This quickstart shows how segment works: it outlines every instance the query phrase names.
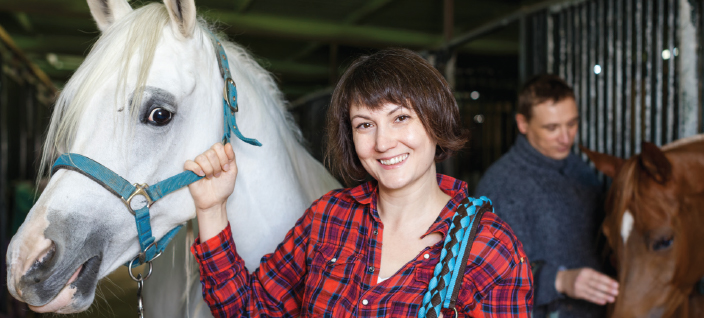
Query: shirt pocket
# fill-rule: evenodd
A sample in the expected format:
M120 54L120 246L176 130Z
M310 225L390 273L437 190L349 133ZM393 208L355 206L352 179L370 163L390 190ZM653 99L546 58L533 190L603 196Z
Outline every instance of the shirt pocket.
M306 289L304 302L306 311L313 317L338 317L338 315L346 316L355 305L354 301L359 293L361 275L359 274L361 263L358 253L350 248L327 244L319 244L314 247L310 269L306 279Z

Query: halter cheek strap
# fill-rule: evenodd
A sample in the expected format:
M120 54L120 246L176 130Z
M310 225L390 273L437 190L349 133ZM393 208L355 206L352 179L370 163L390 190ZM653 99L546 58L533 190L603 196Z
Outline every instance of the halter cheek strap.
M135 217L140 247L140 254L125 266L136 265L152 261L162 253L170 241L182 227L182 224L169 231L161 240L157 241L152 234L150 222L150 215L149 208L155 202L168 194L202 178L190 171L186 171L150 186L143 184L131 184L125 179L99 163L87 157L74 153L61 155L52 166L52 174L60 169L69 169L80 173L90 178L121 199L128 209ZM138 196L143 196L147 203L142 207L134 211L131 205L133 199Z
M220 72L225 84L223 91L224 131L222 139L223 143L231 142L230 141L232 133L241 140L249 144L257 146L263 146L258 140L244 137L239 129L237 125L235 113L238 113L238 105L236 85L231 75L226 53L221 43L215 35L208 31L215 49Z

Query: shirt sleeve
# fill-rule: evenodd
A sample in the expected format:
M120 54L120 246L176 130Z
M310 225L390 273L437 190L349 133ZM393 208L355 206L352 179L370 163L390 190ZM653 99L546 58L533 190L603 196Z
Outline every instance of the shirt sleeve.
M555 287L557 273L559 270L559 266L553 263L545 262L538 271L536 277L534 277L536 285L535 288L535 306L542 306L550 303L556 300L565 298L565 296L557 291Z
M520 317L530 318L533 302L533 280L529 263L521 244L508 226L493 213L485 213L479 226L477 235L471 249L456 306L460 310L467 316L476 317Z
M218 235L202 243L197 239L191 249L199 265L203 295L214 317L295 317L299 312L304 286L304 278L307 272L306 253L312 221L314 207L318 201L316 201L295 224L285 237L274 253L265 255L261 260L259 268L251 275L246 268L244 261L237 253L229 225Z

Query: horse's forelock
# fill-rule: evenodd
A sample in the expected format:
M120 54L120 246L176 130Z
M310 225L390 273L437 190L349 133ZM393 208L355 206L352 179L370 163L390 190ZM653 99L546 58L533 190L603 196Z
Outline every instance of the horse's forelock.
M43 150L38 179L44 178L53 160L60 154L69 151L74 140L78 123L95 92L113 76L117 74L117 82L118 92L124 92L127 86L128 68L132 58L137 52L140 59L136 88L143 87L146 81L162 31L169 20L168 14L163 4L153 3L139 8L115 23L103 33L93 46L90 52L84 61L67 83L55 105ZM142 93L138 90L129 106L129 110L132 116L136 118L138 108L141 103ZM128 97L118 93L115 97L115 105L125 105Z

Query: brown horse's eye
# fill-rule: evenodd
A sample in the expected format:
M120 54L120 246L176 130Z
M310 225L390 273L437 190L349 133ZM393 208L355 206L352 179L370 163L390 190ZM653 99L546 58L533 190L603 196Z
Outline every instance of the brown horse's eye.
M667 249L671 247L673 242L673 237L665 237L657 240L652 244L652 250L655 251L659 251Z

